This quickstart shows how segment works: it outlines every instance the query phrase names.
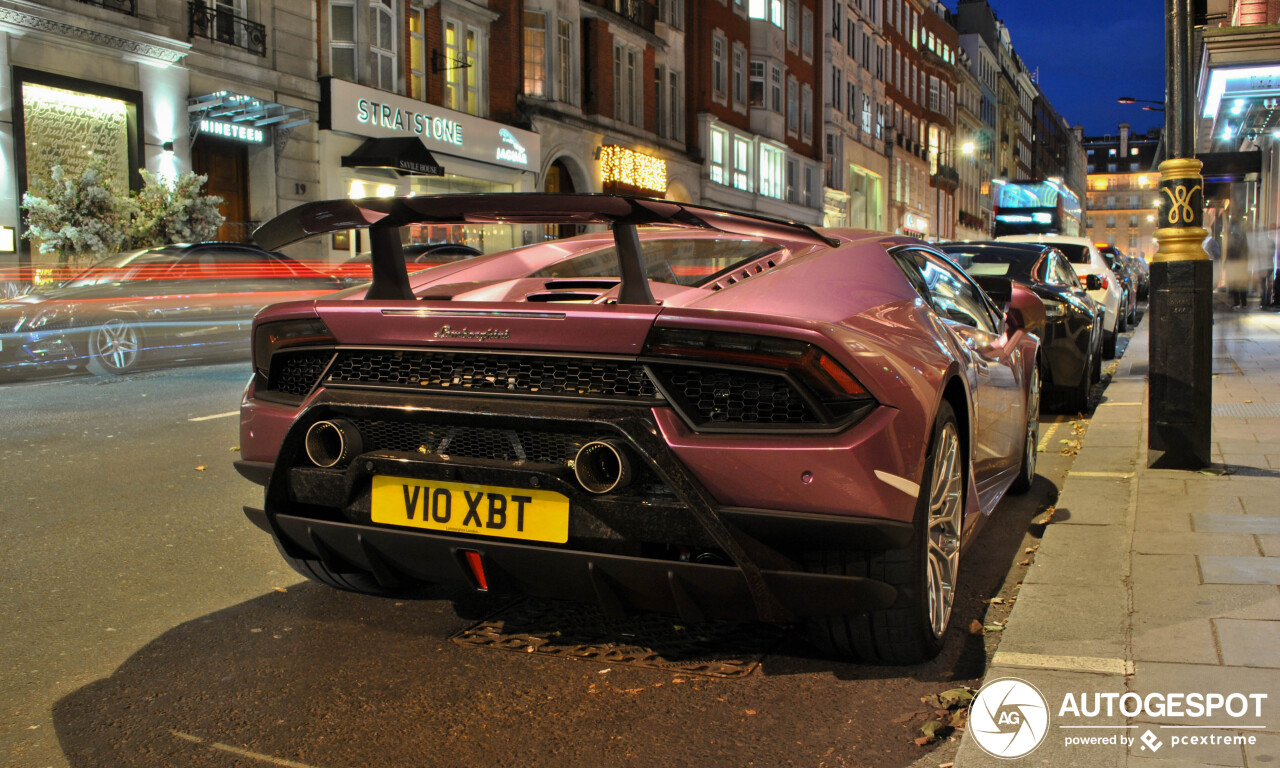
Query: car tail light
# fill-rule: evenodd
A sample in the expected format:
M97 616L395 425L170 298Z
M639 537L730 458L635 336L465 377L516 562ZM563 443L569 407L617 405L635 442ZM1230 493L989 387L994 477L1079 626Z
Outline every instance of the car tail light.
M820 348L803 341L764 336L677 329L658 329L651 332L646 342L645 353L657 357L667 357L757 368L775 369L792 375L828 407L836 406L835 410L844 410L841 405L860 405L872 399L870 393L837 361Z
M331 345L336 343L336 339L322 321L317 318L307 318L262 323L255 328L252 345L254 366L258 373L264 377L268 375L272 356L281 349L303 346Z

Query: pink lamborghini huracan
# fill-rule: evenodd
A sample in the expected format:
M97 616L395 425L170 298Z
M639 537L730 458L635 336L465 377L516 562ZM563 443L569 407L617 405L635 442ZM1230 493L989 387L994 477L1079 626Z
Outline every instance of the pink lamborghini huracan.
M669 201L602 195L506 194L339 201L303 205L258 229L257 243L271 250L311 235L367 227L372 248L372 283L327 298L274 305L257 315L253 333L254 376L242 400L240 473L265 487L263 508L245 509L251 520L273 536L286 560L305 577L336 587L371 594L406 592L428 584L596 603L607 612L660 611L694 621L727 617L805 623L826 652L873 662L914 663L937 654L951 620L960 554L1006 491L1027 489L1034 474L1039 404L1039 298L1014 283L999 307L945 256L912 239L859 230L831 230ZM407 275L399 227L414 224L602 225L607 231L529 245Z

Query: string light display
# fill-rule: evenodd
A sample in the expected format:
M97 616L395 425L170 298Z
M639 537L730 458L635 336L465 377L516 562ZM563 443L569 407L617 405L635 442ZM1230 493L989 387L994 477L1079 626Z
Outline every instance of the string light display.
M605 145L600 148L601 169L603 181L607 184L612 183L645 191L664 194L667 188L667 170L665 160L615 145Z

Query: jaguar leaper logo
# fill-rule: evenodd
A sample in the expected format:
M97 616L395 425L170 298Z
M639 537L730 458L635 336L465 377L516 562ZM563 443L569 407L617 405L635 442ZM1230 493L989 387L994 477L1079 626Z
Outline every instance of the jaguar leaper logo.
M509 338L510 333L509 329L490 329L479 331L475 331L464 328L455 330L450 325L445 325L433 334L434 339L465 339L479 341L484 341Z
M498 131L500 140L509 146L499 146L496 151L496 159L526 165L528 161L527 151L508 129L503 128Z

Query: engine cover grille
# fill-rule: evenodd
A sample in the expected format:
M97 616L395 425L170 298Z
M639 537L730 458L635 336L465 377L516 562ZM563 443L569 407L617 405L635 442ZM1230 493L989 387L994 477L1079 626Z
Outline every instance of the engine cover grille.
M387 386L418 390L489 392L496 394L530 395L658 401L657 390L640 363L627 361L403 350L342 350L325 382L329 384Z
M816 425L823 421L785 376L757 372L676 366L655 366L654 370L680 408L698 425L762 424L767 425Z

